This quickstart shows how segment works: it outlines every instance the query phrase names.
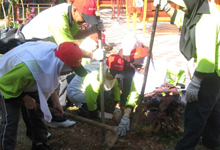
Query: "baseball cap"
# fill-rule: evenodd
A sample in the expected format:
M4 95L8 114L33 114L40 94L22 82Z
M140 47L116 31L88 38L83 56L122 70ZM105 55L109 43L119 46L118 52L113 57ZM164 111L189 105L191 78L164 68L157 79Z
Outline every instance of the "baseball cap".
M139 46L141 46L141 42L139 41L135 35L131 34L127 35L126 34L122 40L122 54L125 56L129 56L132 50Z
M93 33L95 34L91 34L89 37L96 42L98 42L99 39L98 34L99 33ZM102 32L101 34L102 46L107 46L107 44L105 42L105 34Z
M145 57L148 56L148 49L144 47L137 47L131 51L130 56L130 62L134 64L138 64L142 63Z
M63 43L62 43L54 50L55 54L56 58L57 57L66 64L70 66L75 73L79 76L82 77L86 76L87 73L85 69L81 64L82 59L83 55L81 50L78 46L78 45L72 42L65 42Z
M121 74L123 73L124 65L124 61L120 56L116 54L114 54L110 55L108 58L107 56L106 64L109 68L110 69L110 73L115 77L117 74Z
M185 2L182 0L169 0L172 2L182 7L186 8Z
M94 0L75 0L74 2L74 6L75 6L77 10L81 12L84 20L89 24L94 25L94 24L98 24L98 20L96 15L95 14L97 8L96 3L96 1Z

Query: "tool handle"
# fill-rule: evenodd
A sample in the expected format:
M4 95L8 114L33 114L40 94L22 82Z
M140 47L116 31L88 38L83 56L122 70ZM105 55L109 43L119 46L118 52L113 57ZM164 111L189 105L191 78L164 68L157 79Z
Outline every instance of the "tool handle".
M142 102L144 97L144 93L147 80L148 73L149 69L150 61L152 55L152 51L153 45L155 34L157 22L159 10L159 5L157 5L155 12L155 14L152 28L150 44L148 54L146 65L145 74L144 72L144 77L143 81L142 86L141 94L140 94L137 102L138 106L136 109L132 122L132 126L136 127L137 124L139 120L139 118L141 111Z

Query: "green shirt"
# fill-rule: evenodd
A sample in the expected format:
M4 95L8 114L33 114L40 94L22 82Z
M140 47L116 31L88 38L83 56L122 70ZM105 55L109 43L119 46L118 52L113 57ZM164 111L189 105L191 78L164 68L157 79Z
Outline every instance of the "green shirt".
M21 63L17 65L0 77L0 91L4 97L6 99L15 98L19 96L23 92L23 88L35 85L36 83L36 82L33 77L32 74L29 69L24 63Z
M202 9L197 12L199 13L203 13L202 17L201 18L196 25L195 36L196 53L197 57L196 59L197 61L197 66L196 71L195 73L200 75L204 77L209 76L214 73L217 72L218 76L220 76L220 13L217 9L216 6L210 3L203 3L203 7L200 8L205 8L209 7L210 13L207 13L207 9ZM176 14L175 18L174 23L177 27L181 27L183 23L184 19L184 12L180 10L176 10ZM208 5L209 6L204 6L204 5Z

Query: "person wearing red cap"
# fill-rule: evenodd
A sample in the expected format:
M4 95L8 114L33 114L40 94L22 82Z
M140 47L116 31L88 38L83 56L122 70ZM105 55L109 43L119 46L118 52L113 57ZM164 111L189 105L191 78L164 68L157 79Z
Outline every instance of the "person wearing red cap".
M50 150L49 146L46 145L47 137L47 127L44 120L50 122L52 117L47 104L47 100L59 85L59 76L69 73L73 71L78 75L82 77L86 76L87 72L81 64L81 62L83 55L79 47L74 42L67 42L61 43L58 47L55 43L39 41L40 42L28 42L16 47L0 57L0 105L2 113L2 116L0 132L0 149L7 149L14 150L16 146L16 141L18 125L20 114L20 108L26 109L31 125L32 133L32 150ZM54 106L59 112L58 116L63 116L64 112L58 99L55 97L52 99ZM39 108L37 104L39 104Z
M131 79L131 84L125 89L128 91L121 91L129 94L126 98L126 103L124 113L118 127L118 134L121 136L125 136L127 131L129 131L130 125L130 115L134 108L138 100L139 96L141 92L146 66L148 51L146 48L141 47L137 47L131 51L129 58L129 62L131 66L134 70L134 74ZM164 75L164 79L159 79L159 75L158 75L154 66L153 60L151 58L151 62L149 67L148 78L144 94L151 93L158 87L164 83L165 79L165 73ZM123 85L123 90L125 90L124 87Z
M24 36L25 40L39 40L55 42L58 45L64 42L72 42L76 39L83 39L90 35L98 32L103 30L103 25L102 20L98 20L95 14L96 10L96 2L93 0L77 0L72 4L63 3L47 9L41 12L28 23L21 28L20 27L21 32ZM67 127L75 124L64 118L57 118L55 121L55 116L53 120L48 126L53 127L59 127L57 126ZM81 49L84 57L88 57L92 59L101 60L103 55L104 55L102 50L98 50L94 53ZM78 27L85 22L91 25L88 29L82 30Z
M28 23L21 28L21 32L26 40L43 40L55 42L58 45L64 42L72 42L76 39L83 39L92 34L103 30L104 26L102 20L98 20L97 16L95 15L96 9L96 0L75 0L73 4L63 3L47 9L40 13ZM85 22L92 26L84 30L80 29L79 25L83 24ZM92 53L85 52L83 51L84 55L91 58L95 58Z
M84 116L87 117L101 117L100 108L100 102L99 93L100 89L99 72L99 62L93 62L89 64L84 66L88 73L84 78L83 78L79 76L75 76L70 83L67 88L67 95L68 99L78 107L79 107L79 114ZM115 103L115 104L119 102L120 100L120 91L117 80L115 77L122 73L124 64L124 63L123 59L118 55L114 54L109 56L104 64L104 99L106 100L111 96ZM105 113L105 117L109 119L113 118L112 114Z

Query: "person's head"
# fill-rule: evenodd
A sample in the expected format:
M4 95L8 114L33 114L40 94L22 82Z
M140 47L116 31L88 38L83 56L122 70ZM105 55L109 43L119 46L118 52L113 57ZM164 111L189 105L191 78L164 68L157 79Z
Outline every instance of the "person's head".
M135 35L131 34L127 35L125 35L122 40L122 55L125 56L130 56L131 51L137 47L142 46L142 44Z
M71 67L74 72L79 76L82 77L86 76L87 73L85 69L81 64L82 59L83 55L81 50L78 46L78 45L72 42L65 42L63 43L62 43L54 50L55 54L56 58L57 57L67 65Z
M95 14L97 6L96 5L96 1L94 0L75 0L72 6L72 11L71 9L72 15L72 16L75 22L80 25L84 23L85 22L91 25L98 24L98 20L96 15Z
M117 77L122 74L123 74L124 65L124 61L120 56L116 54L114 54L110 55L108 58L107 56L106 64L108 67L106 74L106 78L109 80L113 79Z

